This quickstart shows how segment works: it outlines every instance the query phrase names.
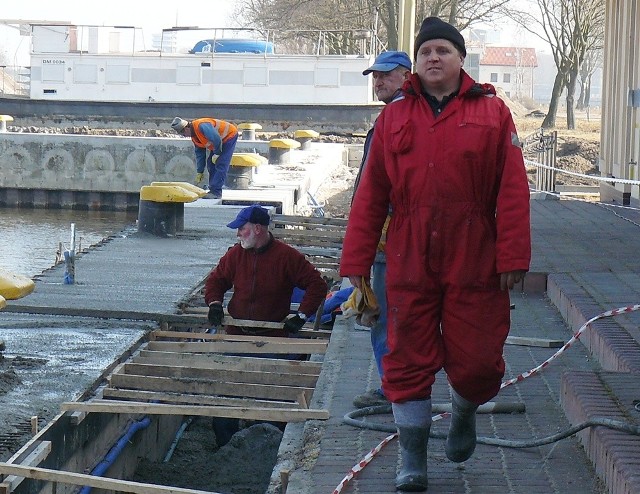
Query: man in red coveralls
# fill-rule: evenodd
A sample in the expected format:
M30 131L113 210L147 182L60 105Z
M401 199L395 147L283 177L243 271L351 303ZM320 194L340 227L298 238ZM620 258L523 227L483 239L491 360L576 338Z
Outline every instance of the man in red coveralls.
M451 387L453 412L445 450L450 461L463 462L471 456L476 445L475 409L498 394L504 373L503 348L510 326L509 289L522 280L529 267L531 250L528 183L521 148L510 112L491 85L476 83L462 68L466 54L464 39L457 29L435 17L425 18L414 43L415 74L404 84L401 97L385 106L377 120L365 171L351 210L344 243L340 272L358 286L362 276L368 277L389 205L394 213L387 231L388 354L384 358L383 392L392 403L394 418L399 434L402 467L396 479L396 488L405 491L427 490L427 446L431 422L431 389L438 371L444 367Z

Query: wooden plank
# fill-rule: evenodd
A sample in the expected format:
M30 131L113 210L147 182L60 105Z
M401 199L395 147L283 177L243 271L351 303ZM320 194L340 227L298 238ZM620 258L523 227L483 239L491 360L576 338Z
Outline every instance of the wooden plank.
M273 235L278 238L282 238L282 237L305 240L314 239L321 241L335 242L342 244L345 232L344 231L309 229L302 229L284 228L273 231Z
M344 218L331 218L312 216L302 216L282 214L278 214L271 217L271 224L276 225L280 224L289 225L296 224L314 226L321 226L333 228L346 228L348 220Z
M271 222L275 224L280 223L289 224L294 223L298 223L306 225L333 225L341 227L346 227L349 220L342 218L312 217L292 215L277 214L272 216Z
M14 475L43 481L90 487L114 491L135 493L136 494L220 494L215 492L164 486L100 477L72 472L66 472L30 466L23 466L4 463L0 463L0 474L7 475Z
M331 239L342 243L346 230L342 228L338 229L322 227L292 226L287 225L285 228L276 228L272 230L273 236L279 238L284 236L288 236L306 238Z
M153 339L169 338L178 339L198 339L210 341L217 341L221 340L228 341L256 341L256 338L263 338L250 335L229 335L222 333L212 333L181 331L167 331L155 330L149 335ZM315 330L311 328L303 328L295 336L322 337L330 338L331 330ZM281 338L284 340L289 341L287 338ZM272 338L279 338L277 337L269 337Z
M342 242L333 241L314 238L306 237L300 237L300 238L288 235L284 235L275 237L301 251L306 247L322 249L342 249Z
M291 386L314 387L317 380L317 376L309 375L300 375L288 373L262 372L222 369L209 369L187 366L170 366L154 364L126 363L124 367L118 374L137 375L159 377L168 377L182 379L206 379L226 382Z
M35 447L19 464L26 467L29 466L35 466L41 463L50 453L52 448L51 441L40 441ZM24 476L8 475L2 483L3 485L2 490L6 485L7 492L11 492L15 490L25 478Z
M222 323L225 325L231 325L239 327L244 327L282 330L285 322L260 321L240 319L235 319L225 313ZM262 338L266 337L273 338L280 338L284 341L291 341L289 337L276 337L265 335L240 335L247 339L239 339L234 335L217 334L216 338L211 338L205 335L209 333L198 333L202 335L202 339L212 339L242 341L253 341L257 338ZM181 315L192 322L196 316L190 314L197 314L199 318L198 323L210 326L207 320L206 316L208 312L208 308L204 307L196 307L185 310L185 314ZM304 327L311 329L313 324L307 322ZM162 334L164 331L158 330L152 334ZM196 338L191 335L190 338Z
M304 254L308 256L312 256L333 258L340 259L342 253L342 249L331 248L327 247L326 248L298 246L297 250Z
M150 337L154 340L159 340L165 338L175 339L182 340L180 339L210 341L248 341L250 342L261 341L264 336L246 335L230 335L223 333L210 333L198 332L176 331L167 331L155 330L150 333ZM288 341L288 338L282 337L268 337L278 343L283 343ZM283 326L282 323L277 323L280 330Z
M66 412L71 410L101 413L115 413L138 414L201 416L235 418L240 418L250 420L260 420L284 422L302 422L308 420L326 420L330 416L328 410L316 409L281 409L259 408L218 407L178 405L151 403L142 403L108 400L95 400L88 402L66 402L61 404L61 409Z
M336 271L335 277L340 277L337 273L339 267L339 263L337 262L314 261L313 259L309 259L309 260L317 269L321 269L332 270ZM322 274L327 274L323 272ZM333 276L333 273L329 273L332 274Z
M271 342L269 337L253 342L220 341L210 342L183 342L161 341L149 341L146 348L152 350L178 352L201 353L228 353L241 354L245 353L254 354L325 354L327 346L327 340L287 339L287 343L281 343Z
M132 361L142 363L153 363L175 365L198 366L210 368L224 368L236 370L248 370L268 372L283 372L319 375L322 369L322 363L318 362L250 357L229 356L220 354L188 354L172 352L153 351L142 348L138 355L133 356Z
M288 230L282 230L277 234L274 235L274 237L292 245L312 246L316 246L320 248L328 248L341 249L343 244L343 233L333 232L336 235L326 235L316 232L305 230Z
M277 401L250 399L246 398L216 397L182 393L170 394L162 392L155 392L151 391L105 388L102 395L106 398L130 400L139 402L152 401L180 404L195 405L220 406L225 406L247 408L296 408L296 402L286 401ZM301 391L300 395L305 395Z
M558 340L539 338L528 337L508 336L506 342L506 344L514 345L529 346L551 348L561 348L564 344L564 340Z
M262 399L270 399L282 401L296 401L299 393L302 390L313 392L313 388L242 383L231 383L219 381L189 379L183 380L159 377L137 376L119 374L111 376L111 387L161 392L199 394L211 396L216 395Z
M223 319L223 324L230 324L232 320L234 325L241 326L262 328L269 329L282 329L285 322L258 321L238 319L234 319L225 312L225 315ZM205 322L209 324L206 317L208 312L208 308L203 307L196 311L194 307L189 311L201 315L199 321L200 322ZM182 314L182 316L189 320L193 320L194 316Z
M309 406L307 401L306 396L304 392L302 392L299 394L298 401L300 407L304 408L308 408Z

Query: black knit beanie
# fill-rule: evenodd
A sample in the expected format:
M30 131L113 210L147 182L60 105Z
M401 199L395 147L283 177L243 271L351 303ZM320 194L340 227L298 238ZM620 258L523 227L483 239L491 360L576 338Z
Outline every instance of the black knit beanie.
M453 26L437 17L426 17L422 23L419 32L416 37L414 45L414 61L417 57L417 54L420 47L425 41L435 39L444 39L452 42L464 57L466 57L466 50L464 38L458 30Z

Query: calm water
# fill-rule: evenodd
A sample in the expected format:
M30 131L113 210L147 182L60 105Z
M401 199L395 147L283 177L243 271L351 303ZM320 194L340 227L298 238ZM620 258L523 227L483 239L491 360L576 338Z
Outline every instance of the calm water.
M54 265L59 244L63 243L63 250L69 249L71 238L71 224L75 223L76 239L76 251L97 243L104 238L118 233L126 227L135 223L137 217L137 213L91 211L27 209L0 208L0 268L15 274L19 274L31 277Z

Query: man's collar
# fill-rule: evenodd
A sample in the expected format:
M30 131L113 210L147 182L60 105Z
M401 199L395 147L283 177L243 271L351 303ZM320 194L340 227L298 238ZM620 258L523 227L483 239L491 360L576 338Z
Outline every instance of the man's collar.
M264 252L270 248L273 243L274 239L273 235L269 230L268 232L269 238L266 244L260 247L254 249L259 254Z

